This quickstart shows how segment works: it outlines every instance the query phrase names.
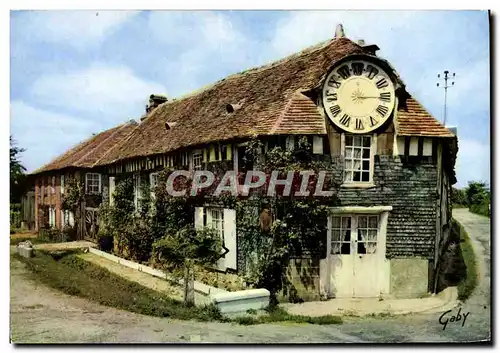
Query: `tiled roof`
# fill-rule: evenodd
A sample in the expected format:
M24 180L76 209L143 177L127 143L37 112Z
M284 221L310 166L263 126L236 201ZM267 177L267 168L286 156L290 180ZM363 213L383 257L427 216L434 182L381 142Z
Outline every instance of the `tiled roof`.
M276 122L270 131L270 134L326 134L325 118L319 113L317 105L308 97L298 91L292 96L292 97Z
M255 135L265 135L295 131L284 126L285 121L293 122L295 126L313 133L324 133L324 127L319 126L319 113L315 114L311 103L297 98L297 91L307 91L315 88L335 62L347 55L364 53L363 48L346 38L339 38L330 40L274 63L225 78L211 86L181 99L171 101L160 105L135 129L133 133L110 153L101 160L98 164L109 164L121 159L169 152L187 146L237 138L243 138ZM227 113L226 104L240 104L241 108L231 113ZM165 127L165 121L178 123L173 128L167 131ZM311 127L305 126L312 122ZM292 114L299 111L299 115Z
M397 123L396 125L398 134L404 136L416 136L439 137L456 137L453 133L432 116L417 100L410 96L403 105L399 107L397 115Z
M71 167L93 167L98 160L113 150L113 147L124 138L137 126L137 122L128 122L100 133L80 143L60 156L30 174L38 174L44 172Z

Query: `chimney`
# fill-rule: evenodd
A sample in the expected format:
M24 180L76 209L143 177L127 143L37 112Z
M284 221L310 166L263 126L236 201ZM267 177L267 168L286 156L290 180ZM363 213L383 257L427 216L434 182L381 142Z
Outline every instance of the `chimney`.
M168 101L167 97L165 95L151 94L149 98L149 103L146 107L146 113L148 113L157 107L161 104Z
M345 37L344 29L342 24L338 24L335 31L335 37L333 38L340 38Z

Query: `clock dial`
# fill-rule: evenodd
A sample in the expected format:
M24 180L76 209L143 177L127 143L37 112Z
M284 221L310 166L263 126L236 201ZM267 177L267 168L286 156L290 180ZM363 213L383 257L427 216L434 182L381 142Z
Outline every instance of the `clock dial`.
M354 59L343 62L334 68L327 76L323 88L323 104L327 114L334 124L346 131L353 133L365 133L375 130L387 121L393 111L395 103L395 91L393 82L387 73L379 66L371 61L360 59Z

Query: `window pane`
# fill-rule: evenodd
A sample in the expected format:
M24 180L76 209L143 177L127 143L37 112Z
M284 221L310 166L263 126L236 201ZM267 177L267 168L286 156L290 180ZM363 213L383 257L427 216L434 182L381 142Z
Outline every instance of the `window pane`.
M331 254L339 254L341 249L341 243L332 243Z
M363 146L366 147L370 147L371 138L369 137L363 137Z
M368 222L368 217L364 216L359 216L358 219L358 228L367 228Z
M357 253L360 254L366 254L366 250L365 245L364 243L358 242L357 245Z
M376 216L370 216L369 219L369 227L372 228L378 228L378 217Z
M340 218L339 216L336 216L332 217L332 228L340 228Z
M342 239L340 239L340 234L341 234L340 230L333 230L332 233L332 242L338 242Z
M345 169L347 170L352 169L352 160L345 160Z
M354 151L354 156L352 157L357 158L361 158L362 152L361 148L355 148Z
M349 243L342 243L341 250L341 254L350 254L351 250L350 252L351 244Z
M353 145L356 146L361 146L361 137L359 136L354 136L353 141Z
M364 182L368 182L369 180L369 172L363 172L362 175L362 181Z
M356 170L361 170L361 161L359 160L354 160L353 163L353 168L351 169L358 171Z
M362 152L363 156L361 157L366 158L370 158L370 149L365 149L367 148L363 149L363 154Z
M349 182L353 181L353 172L349 171L348 171L346 172L345 172L344 176L344 180L345 182Z
M368 230L368 231L367 235L368 233L367 241L372 242L376 242L377 240L377 231L375 230Z
M346 147L347 146L352 146L353 142L353 137L349 135L346 135L345 140Z
M346 242L350 242L351 238L351 230L343 230L343 238L342 240Z
M376 252L376 248L377 246L375 242L369 242L365 244L366 246L366 253L371 254L375 253Z
M346 148L345 153L346 151L346 158L352 158L353 154L353 149L351 148Z
M345 229L350 229L351 227L351 217L342 217L342 228Z
M362 163L363 167L362 169L365 171L369 171L370 167L370 161L365 161L365 159Z
M361 181L361 173L359 172L354 172L353 177L353 179L351 180L358 182L356 181Z

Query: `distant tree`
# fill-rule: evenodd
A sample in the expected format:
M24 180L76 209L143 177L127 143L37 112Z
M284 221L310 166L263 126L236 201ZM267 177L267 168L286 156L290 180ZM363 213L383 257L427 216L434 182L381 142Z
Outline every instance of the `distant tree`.
M468 205L467 197L466 193L466 189L460 189L453 187L452 186L451 195L451 199L452 205L456 205L457 206L461 205L465 206Z
M485 202L489 202L490 196L490 192L489 188L485 182L469 181L466 190L466 195L467 201L469 206L474 205L479 205Z
M10 136L10 203L20 203L20 201L24 191L26 177L24 173L26 169L21 163L19 159L20 155L26 150L17 146L16 147L16 143L11 134Z

